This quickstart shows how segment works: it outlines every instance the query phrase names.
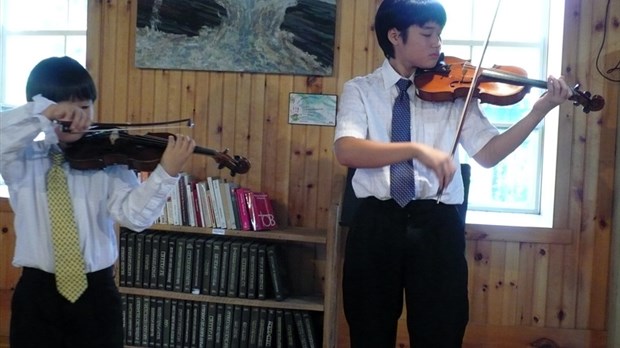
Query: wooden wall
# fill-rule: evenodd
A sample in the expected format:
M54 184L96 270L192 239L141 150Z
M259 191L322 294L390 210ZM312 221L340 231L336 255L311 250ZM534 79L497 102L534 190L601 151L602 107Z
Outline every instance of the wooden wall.
M599 64L609 70L620 62L620 1L611 1L608 20L605 27L606 0L566 0L564 60L563 71L569 83L580 82L585 88L606 97L607 108L586 116L568 103L560 108L560 152L557 181L562 188L556 194L558 208L553 229L515 229L468 226L467 256L470 267L471 318L466 337L467 347L526 347L536 340L545 337L564 347L603 347L607 342L611 227L618 106L619 85L606 80L596 71L595 62L605 28L607 33ZM87 66L95 78L101 95L96 107L100 122L146 122L191 117L195 123L195 128L172 131L192 135L199 145L244 156L252 162L250 173L231 178L244 186L269 192L274 199L280 224L326 228L329 208L340 200L345 170L335 161L332 151L333 127L288 125L288 100L290 92L340 93L343 83L352 77L372 72L383 60L372 30L372 19L379 0L340 0L337 20L336 55L334 76L318 78L302 76L162 70L141 70L133 67L133 57L136 2L129 0L89 0L89 13ZM195 155L187 171L199 177L219 175L231 179L225 171L219 171L211 158ZM16 278L13 272L9 279L3 263L0 273L1 289L10 289ZM339 346L348 347L346 321L340 320ZM399 347L408 347L404 321L399 332ZM0 336L6 333L5 316L0 316ZM4 262L10 260L2 248ZM7 302L2 300L5 313Z

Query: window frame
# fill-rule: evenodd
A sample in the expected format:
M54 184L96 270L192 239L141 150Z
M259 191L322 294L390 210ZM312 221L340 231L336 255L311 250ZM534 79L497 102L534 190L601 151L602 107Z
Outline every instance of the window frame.
M475 222L470 221L469 216L477 214L472 211L468 211L468 221L466 225L467 238L473 240L531 242L569 244L572 240L572 230L569 226L570 221L569 217L570 205L569 199L571 176L566 174L571 171L570 160L572 153L572 137L563 137L559 135L571 135L573 126L571 114L575 113L575 108L568 103L564 103L547 115L543 127L545 139L543 145L544 151L552 150L555 154L552 167L553 171L543 172L541 185L546 186L551 182L555 185L551 194L546 197L547 203L541 201L541 206L548 203L552 208L546 224L505 224L498 219L492 223L484 223L479 219ZM565 61L568 53L563 50L565 46L561 36L567 37L566 29L563 24L566 16L563 0L550 0L549 21L549 28L558 28L549 32L549 37L544 46L544 54L547 64L547 74L557 76L561 75L561 63ZM483 42L456 40L448 40L444 38L444 45L452 45L483 44ZM491 42L488 46L499 46L507 44L500 42ZM519 214L493 213L500 217L508 215L515 216ZM515 47L514 43L509 43L509 47ZM555 66L549 64L553 61L557 62ZM482 216L491 214L481 212Z

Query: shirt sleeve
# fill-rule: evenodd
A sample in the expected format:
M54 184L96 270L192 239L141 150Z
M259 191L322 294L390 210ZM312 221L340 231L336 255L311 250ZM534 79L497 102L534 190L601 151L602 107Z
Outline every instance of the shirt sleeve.
M169 176L159 164L155 170L151 173L146 181L140 183L135 173L124 166L113 166L109 168L112 181L109 192L108 209L113 219L123 226L131 229L135 231L141 231L153 225L163 212L164 206L170 194L176 187L180 176L174 177Z
M45 134L45 144L54 144L58 142L52 122L40 113L54 103L46 98L39 96L34 96L34 101L11 110L0 113L0 173L5 181L9 183L16 181L22 178L24 169L24 159L27 150L32 144L35 138L42 132Z
M366 138L368 131L367 113L364 107L363 97L360 89L353 80L345 83L343 87L343 91L340 98L339 108L337 116L337 122L334 140L344 137Z

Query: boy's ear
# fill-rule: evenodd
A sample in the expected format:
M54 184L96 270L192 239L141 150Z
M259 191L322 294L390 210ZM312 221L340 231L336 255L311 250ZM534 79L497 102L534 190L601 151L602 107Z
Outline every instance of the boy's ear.
M395 28L391 28L393 29L388 30L387 34L388 40L393 44L391 45L396 45L398 42L400 35L401 37L400 31Z

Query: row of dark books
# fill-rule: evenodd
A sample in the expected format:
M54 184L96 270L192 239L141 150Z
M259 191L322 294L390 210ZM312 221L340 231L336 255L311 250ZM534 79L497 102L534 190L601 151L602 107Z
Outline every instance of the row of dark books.
M277 244L254 240L176 232L147 230L140 233L121 227L120 234L120 275L119 280L120 286L154 289L205 295L255 299L263 299L272 298L281 302L289 295L288 272L283 259L282 249Z
M316 328L314 316L308 311L258 307L147 296L122 294L123 308L123 320L125 332L125 344L130 346L190 348L292 348L315 348L321 346L320 335Z

